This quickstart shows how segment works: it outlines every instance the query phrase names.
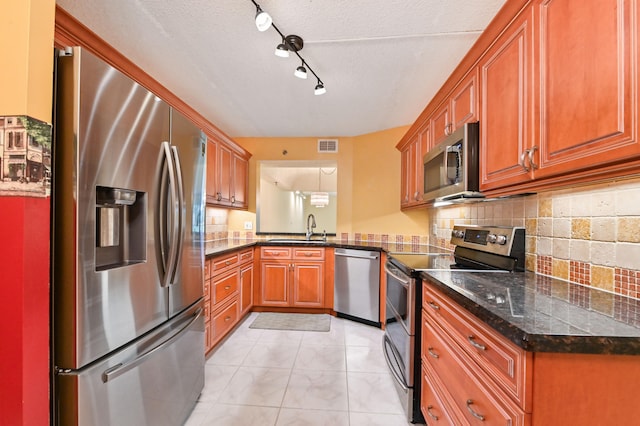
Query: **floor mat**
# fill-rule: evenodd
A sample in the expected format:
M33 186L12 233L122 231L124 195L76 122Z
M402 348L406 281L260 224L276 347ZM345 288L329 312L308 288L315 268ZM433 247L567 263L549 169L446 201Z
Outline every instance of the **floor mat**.
M261 329L290 330L327 332L330 330L331 316L327 314L305 314L279 313L261 312L248 328Z

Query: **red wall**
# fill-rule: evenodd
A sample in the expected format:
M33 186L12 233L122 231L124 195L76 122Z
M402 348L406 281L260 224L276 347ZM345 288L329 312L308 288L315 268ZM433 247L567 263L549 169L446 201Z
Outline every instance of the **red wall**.
M49 425L49 287L50 198L20 197L0 197L0 425Z

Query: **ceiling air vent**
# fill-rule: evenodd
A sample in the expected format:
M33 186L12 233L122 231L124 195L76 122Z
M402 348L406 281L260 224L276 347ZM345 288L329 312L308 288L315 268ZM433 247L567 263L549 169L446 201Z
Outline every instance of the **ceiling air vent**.
M323 153L337 153L338 151L338 140L336 139L319 139L318 142L318 152Z

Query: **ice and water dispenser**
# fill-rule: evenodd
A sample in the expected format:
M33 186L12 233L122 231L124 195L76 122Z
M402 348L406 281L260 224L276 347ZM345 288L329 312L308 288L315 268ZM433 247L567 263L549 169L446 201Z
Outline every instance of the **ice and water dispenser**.
M96 271L105 270L142 262L146 261L146 193L128 189L98 186L96 190Z

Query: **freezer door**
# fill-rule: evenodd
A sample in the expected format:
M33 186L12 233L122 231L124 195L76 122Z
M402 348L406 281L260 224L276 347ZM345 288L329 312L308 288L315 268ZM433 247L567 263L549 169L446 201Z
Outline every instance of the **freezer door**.
M204 322L202 300L193 307L153 332L107 358L78 371L57 371L56 382L54 424L59 425L125 426L154 425L178 426L183 424L190 414L204 385Z
M176 167L176 173L180 192L182 198L180 215L182 219L180 244L177 251L177 260L176 269L169 286L169 315L173 316L185 309L203 296L204 275L204 229L205 207L206 141L205 134L179 112L171 110L171 149Z
M59 58L57 69L53 188L53 261L54 357L56 365L77 369L119 348L168 320L168 290L160 286L160 269L156 255L154 229L157 223L155 206L159 191L158 174L162 141L169 141L170 121L170 107L144 88L88 52L74 47L73 55Z

